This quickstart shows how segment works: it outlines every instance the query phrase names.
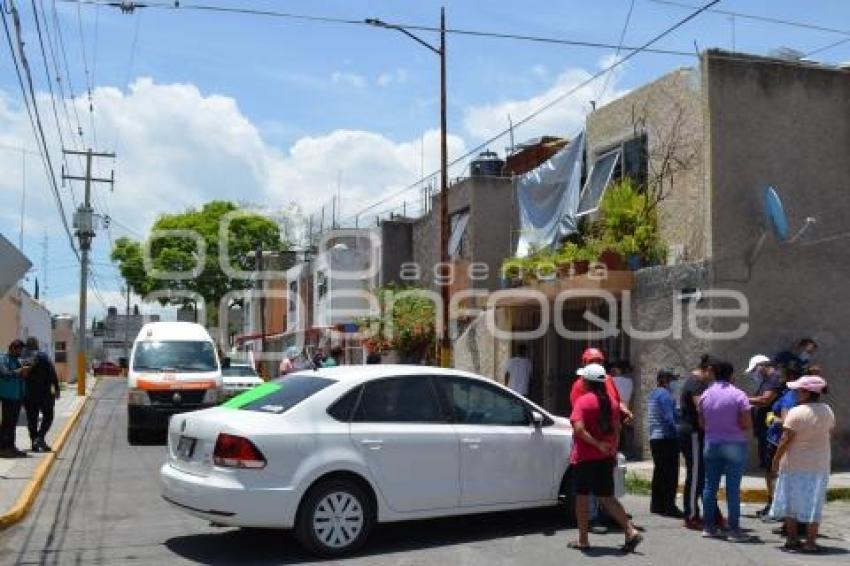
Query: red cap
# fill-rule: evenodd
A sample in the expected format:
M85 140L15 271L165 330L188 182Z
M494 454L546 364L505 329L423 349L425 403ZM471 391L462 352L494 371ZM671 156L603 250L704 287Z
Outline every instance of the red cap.
M605 359L605 355L600 349L594 348L587 348L582 355L582 361L583 365L587 365L591 363L596 362L604 363Z

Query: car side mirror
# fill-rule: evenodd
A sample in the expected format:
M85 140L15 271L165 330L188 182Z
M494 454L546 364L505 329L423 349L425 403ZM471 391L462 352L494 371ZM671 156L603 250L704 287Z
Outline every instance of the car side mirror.
M544 416L540 412L536 411L532 411L531 415L533 424L535 428L542 428L545 421Z

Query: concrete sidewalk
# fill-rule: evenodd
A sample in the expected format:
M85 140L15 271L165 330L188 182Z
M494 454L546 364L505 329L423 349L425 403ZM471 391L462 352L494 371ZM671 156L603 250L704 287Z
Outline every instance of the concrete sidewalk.
M767 492L763 473L748 473L743 477L741 489L741 497L743 502L758 503L763 503L767 501ZM651 482L654 467L652 461L627 462L627 477L632 476ZM845 494L850 493L850 472L834 472L830 478L828 492L836 493L840 491ZM686 471L682 466L679 475L679 491L682 492ZM725 491L721 489L721 498Z
M22 495L34 490L33 496L37 494L37 486L32 484L42 475L46 474L45 464L49 454L30 452L31 444L26 424L26 415L22 408L19 418L16 434L16 444L18 449L28 451L28 458L0 459L0 520L0 529L6 527L5 522L13 522L20 518L8 516L15 509ZM76 384L63 384L62 393L55 406L54 421L48 433L47 443L55 448L57 441L81 409L87 398L76 395ZM96 380L90 376L87 380L87 390L89 394L94 387Z

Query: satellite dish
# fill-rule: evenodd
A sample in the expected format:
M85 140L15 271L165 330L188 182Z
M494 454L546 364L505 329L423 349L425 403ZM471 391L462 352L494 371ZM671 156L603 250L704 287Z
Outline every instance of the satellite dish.
M780 242L784 242L788 240L788 230L789 232L788 220L783 207L782 202L776 190L773 186L769 186L765 189L764 196L763 209L765 217L773 228L774 233Z
M817 220L813 217L807 217L804 224L794 236L789 238L789 223L781 200L775 187L769 186L764 190L763 203L763 213L765 222L770 224L779 243L789 245L794 244ZM767 230L764 226L761 235L750 253L748 263L751 265L755 263L762 250L767 238Z

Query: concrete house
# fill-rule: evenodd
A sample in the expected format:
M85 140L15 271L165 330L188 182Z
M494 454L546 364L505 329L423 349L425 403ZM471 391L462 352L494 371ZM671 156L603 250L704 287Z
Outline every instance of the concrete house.
M519 330L537 327L546 308L546 318L561 315L567 324L588 325L586 311L615 321L616 333L597 340L567 340L550 327L543 336L527 341L535 367L530 396L560 414L569 409L566 397L584 346L601 345L612 358L629 358L636 368L634 404L638 450L645 444L644 401L659 368L670 367L683 373L690 370L703 352L730 360L741 374L751 354L775 354L802 336L812 336L821 346L816 358L830 384L829 402L839 410L850 405L850 351L843 347L850 304L842 295L850 261L850 230L846 218L850 208L850 159L850 70L796 60L776 59L712 50L702 54L698 68L679 69L589 114L586 123L586 169L616 152L612 178L630 176L651 185L663 195L658 204L659 232L667 250L667 265L645 268L624 276L611 271L606 279L591 282L581 278L561 283L559 289L603 288L613 294L615 308L589 300L551 301L544 307L506 302L494 316L500 329ZM518 341L498 340L477 320L459 339L455 349L456 364L501 379L499 367ZM773 185L782 200L791 234L782 242L764 213L764 194ZM843 423L835 435L834 462L842 467L850 464L850 425ZM626 323L653 336L628 331ZM717 333L742 330L738 337Z

